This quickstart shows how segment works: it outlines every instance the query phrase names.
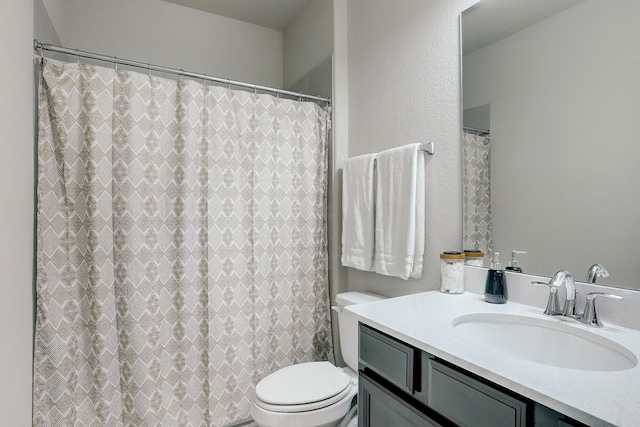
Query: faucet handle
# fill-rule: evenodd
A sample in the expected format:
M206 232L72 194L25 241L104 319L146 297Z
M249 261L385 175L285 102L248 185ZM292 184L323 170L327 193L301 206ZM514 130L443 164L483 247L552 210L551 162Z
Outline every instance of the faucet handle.
M587 300L594 300L598 297L602 297L613 300L620 300L624 299L624 297L612 294L610 294L603 292L592 292L587 294Z
M595 303L596 298L601 297L613 300L621 300L624 298L617 295L600 292L592 292L587 294L585 309L582 317L579 321L590 326L596 326L600 327L604 325L599 319L596 312Z
M539 287L548 287L550 292L548 301L544 313L546 315L553 316L560 315L561 311L559 308L559 302L557 292L558 286L549 282L549 283L537 281L531 281L532 285Z
M558 289L559 285L555 284L550 281L550 282L535 281L531 281L531 284L538 287L549 287L551 291L552 290L557 292L557 287Z

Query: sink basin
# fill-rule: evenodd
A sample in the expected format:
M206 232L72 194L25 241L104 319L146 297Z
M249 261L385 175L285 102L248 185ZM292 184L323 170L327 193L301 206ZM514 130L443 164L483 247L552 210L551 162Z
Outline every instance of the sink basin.
M638 364L636 356L629 350L613 341L574 326L565 321L537 319L523 316L481 313L461 316L453 320L454 331L460 337L491 349L522 360L563 368L590 371L620 371L632 368Z

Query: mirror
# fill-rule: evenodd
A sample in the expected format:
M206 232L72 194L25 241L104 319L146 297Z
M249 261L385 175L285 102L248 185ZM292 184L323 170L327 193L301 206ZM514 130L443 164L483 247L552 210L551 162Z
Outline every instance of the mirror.
M632 0L484 0L462 13L463 60L463 118L465 127L488 129L490 133L490 174L493 249L500 252L503 265L507 265L512 250L528 251L518 259L524 273L549 276L559 269L566 269L579 281L586 281L589 266L601 263L611 275L597 279L597 283L640 290L640 264L636 260L635 250L640 239L640 128L640 26L636 23L640 12L640 2Z

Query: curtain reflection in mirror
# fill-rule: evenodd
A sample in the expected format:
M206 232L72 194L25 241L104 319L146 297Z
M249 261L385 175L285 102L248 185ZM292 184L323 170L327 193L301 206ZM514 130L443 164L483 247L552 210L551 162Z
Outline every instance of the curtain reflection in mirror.
M486 253L493 247L492 240L491 197L489 154L490 150L490 135L486 132L478 132L477 130L465 129L463 135L463 249L480 249Z

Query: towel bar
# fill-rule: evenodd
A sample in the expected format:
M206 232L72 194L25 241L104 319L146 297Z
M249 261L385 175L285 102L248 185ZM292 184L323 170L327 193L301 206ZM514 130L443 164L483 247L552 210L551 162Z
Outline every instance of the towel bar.
M435 151L434 143L432 142L428 142L430 143L425 143L420 145L420 149L423 151L424 151L429 155L434 155Z

